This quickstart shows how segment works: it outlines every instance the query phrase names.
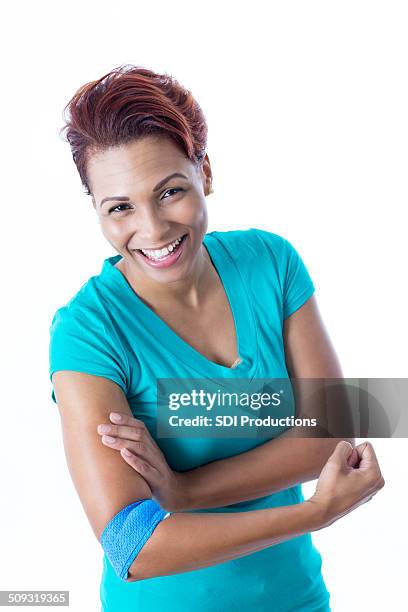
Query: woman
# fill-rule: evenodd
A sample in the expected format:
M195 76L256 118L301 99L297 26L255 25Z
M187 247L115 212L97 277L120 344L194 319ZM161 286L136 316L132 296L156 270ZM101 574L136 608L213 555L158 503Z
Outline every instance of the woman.
M353 449L350 442L330 439L295 439L286 433L273 439L161 438L156 435L156 382L158 378L233 378L342 377L340 367L318 313L312 281L298 253L285 238L257 228L207 233L206 197L212 190L212 172L206 149L207 126L200 107L189 92L169 76L132 66L123 66L80 88L68 105L66 133L80 177L94 207L104 236L119 255L105 259L100 275L91 277L68 303L57 311L51 325L50 374L61 416L65 448L70 472L94 533L104 547L101 593L102 609L109 612L241 610L330 611L328 593L321 574L321 556L311 542L310 532L326 526L372 497L385 484L369 442ZM147 502L156 504L157 518L136 551L132 539L140 525L136 520L123 536L124 522L109 540L117 518ZM300 483L319 477L316 493L309 501L303 498ZM123 566L121 558L128 546L131 553Z

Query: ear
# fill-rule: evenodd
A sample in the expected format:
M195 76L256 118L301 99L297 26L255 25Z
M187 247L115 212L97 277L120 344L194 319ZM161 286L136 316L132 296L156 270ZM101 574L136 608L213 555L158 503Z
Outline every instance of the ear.
M203 183L204 194L207 195L212 193L212 173L210 161L207 152L201 164L201 172Z

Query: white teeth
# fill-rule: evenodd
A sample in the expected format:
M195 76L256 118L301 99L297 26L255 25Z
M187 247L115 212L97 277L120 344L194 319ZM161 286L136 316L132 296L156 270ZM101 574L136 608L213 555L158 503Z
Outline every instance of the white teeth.
M151 250L141 249L142 252L147 256L152 259L160 259L165 257L169 255L176 247L181 241L181 237L177 239L172 243L162 249L158 250Z

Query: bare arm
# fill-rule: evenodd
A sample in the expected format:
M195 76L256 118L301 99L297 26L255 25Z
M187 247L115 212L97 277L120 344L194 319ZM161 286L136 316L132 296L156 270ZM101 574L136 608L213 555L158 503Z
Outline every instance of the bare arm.
M139 580L157 576L186 572L220 563L258 551L313 530L319 529L322 525L313 508L313 503L306 501L297 505L235 513L202 513L198 514L176 513L160 523L129 569L131 581Z
M179 500L181 510L219 507L264 496L317 478L340 438L296 438L296 430L289 430L280 436L244 453L225 459L215 461L195 469L180 474L184 496ZM291 378L343 378L341 367L319 312L314 294L305 304L285 320L283 332L288 373ZM344 438L354 446L355 442L353 438Z
M101 445L96 430L97 424L106 419L112 409L132 415L126 399L121 389L113 382L104 378L71 371L58 371L52 377L61 418L64 446L71 476L95 535L99 541L103 529L113 516L127 505L140 499L151 498L151 491L143 478L121 459L120 455ZM189 571L243 556L321 527L321 518L315 504L307 502L298 505L240 513L210 514L174 514L159 524L134 561L129 571L128 581Z

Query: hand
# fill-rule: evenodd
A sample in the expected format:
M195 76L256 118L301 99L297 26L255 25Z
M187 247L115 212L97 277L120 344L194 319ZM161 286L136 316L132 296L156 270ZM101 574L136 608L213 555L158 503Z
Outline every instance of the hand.
M349 442L342 440L338 444L323 468L317 483L315 494L307 501L316 505L322 518L322 527L326 527L364 503L370 500L385 484L373 447L368 441L363 443L353 449Z
M142 421L122 413L110 413L111 423L98 425L97 431L102 437L102 442L114 450L118 450L125 461L144 478L151 490L154 498L165 510L176 511L185 507L187 487L185 473L173 471L169 466L163 453ZM110 428L110 432L106 432L102 430L107 424ZM130 452L130 456L126 454L126 448ZM109 438L114 438L110 443ZM114 416L118 414L120 418ZM109 435L101 435L106 433Z

